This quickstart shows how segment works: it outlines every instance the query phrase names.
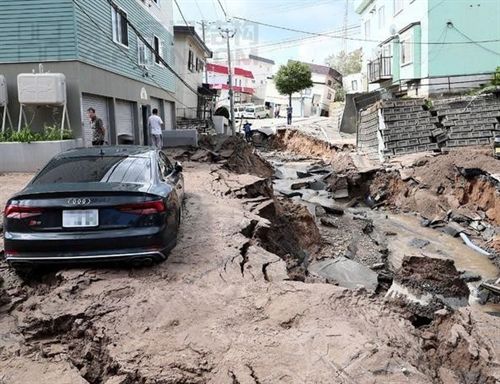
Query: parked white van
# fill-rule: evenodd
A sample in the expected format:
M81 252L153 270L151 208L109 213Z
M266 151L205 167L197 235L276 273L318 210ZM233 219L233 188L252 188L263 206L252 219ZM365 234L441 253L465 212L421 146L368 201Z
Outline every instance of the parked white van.
M243 113L243 118L256 119L266 118L270 117L270 113L268 110L267 111L263 105L258 105L260 106L248 106L246 107L244 112Z
M243 114L246 108L246 106L244 105L238 105L234 107L234 115L236 119L239 119L243 117Z

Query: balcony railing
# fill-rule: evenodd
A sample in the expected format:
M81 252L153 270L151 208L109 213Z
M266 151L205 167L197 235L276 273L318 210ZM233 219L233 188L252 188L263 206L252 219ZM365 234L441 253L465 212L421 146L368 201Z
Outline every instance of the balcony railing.
M392 57L381 56L376 59L368 63L368 79L370 83L375 83L391 79L392 75L391 65Z

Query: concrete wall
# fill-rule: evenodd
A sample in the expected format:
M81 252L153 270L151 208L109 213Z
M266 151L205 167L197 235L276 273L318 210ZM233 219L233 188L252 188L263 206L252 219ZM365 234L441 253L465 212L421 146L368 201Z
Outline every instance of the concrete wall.
M45 142L23 143L11 142L13 143L0 143L0 172L35 172L42 168L51 158L57 154L72 148L80 147L84 144L82 139L76 140L50 141Z

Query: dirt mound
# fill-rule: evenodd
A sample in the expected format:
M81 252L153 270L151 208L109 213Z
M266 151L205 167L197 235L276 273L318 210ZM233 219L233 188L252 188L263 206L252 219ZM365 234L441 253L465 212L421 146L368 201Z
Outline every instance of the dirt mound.
M226 169L239 174L253 174L265 178L273 176L274 170L270 164L256 153L255 149L241 139L235 140L237 138L231 137L222 144L223 147L231 147L232 153L227 159L225 166Z
M395 277L398 282L417 291L441 295L445 297L467 297L470 293L466 283L460 278L460 274L456 269L453 260L411 256L403 258L402 266Z
M328 162L332 161L333 147L329 143L309 136L297 130L287 129L283 130L278 130L276 134L271 139L268 144L270 149L277 150L294 152L295 153L312 157L321 158Z
M464 308L448 316L440 317L429 326L422 329L420 335L423 353L415 364L419 369L432 375L432 370L440 383L447 384L461 383L466 384L491 384L498 383L500 379L500 373L495 362L500 343L499 331L492 337L488 330L498 328L498 322L496 317L486 315L480 312L474 312Z

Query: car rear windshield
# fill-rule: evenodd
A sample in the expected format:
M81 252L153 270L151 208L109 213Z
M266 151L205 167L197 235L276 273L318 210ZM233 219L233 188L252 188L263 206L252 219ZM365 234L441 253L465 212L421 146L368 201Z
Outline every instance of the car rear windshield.
M149 158L135 157L100 157L90 156L74 158L70 157L53 159L36 177L32 184L62 183L81 183L92 182L115 183L124 183L143 184L151 182L151 163Z
M244 111L249 112L254 112L254 108L248 108Z

